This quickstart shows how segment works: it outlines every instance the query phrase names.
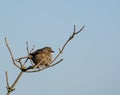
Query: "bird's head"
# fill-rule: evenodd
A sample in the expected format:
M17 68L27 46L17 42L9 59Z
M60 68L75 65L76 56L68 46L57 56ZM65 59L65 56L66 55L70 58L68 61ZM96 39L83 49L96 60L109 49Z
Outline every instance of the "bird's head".
M43 50L41 51L48 53L54 53L54 52L51 47L45 47L41 49Z

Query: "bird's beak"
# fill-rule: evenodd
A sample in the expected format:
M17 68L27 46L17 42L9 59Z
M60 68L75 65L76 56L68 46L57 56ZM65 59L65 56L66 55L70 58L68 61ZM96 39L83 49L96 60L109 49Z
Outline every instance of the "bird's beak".
M56 51L51 51L53 53Z

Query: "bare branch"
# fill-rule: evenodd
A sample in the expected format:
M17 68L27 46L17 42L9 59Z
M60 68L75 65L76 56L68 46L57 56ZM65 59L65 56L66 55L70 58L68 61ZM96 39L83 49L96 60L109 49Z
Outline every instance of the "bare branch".
M22 75L23 73L23 71L21 71L14 82L11 87L13 89L18 81Z
M72 34L65 43L62 48L61 50L62 52L70 40L72 40L76 34L80 33L84 28L86 26L83 26L77 33L76 30L76 26L74 24L74 30Z
M60 59L60 60L53 64L48 67L52 67L63 61L63 59Z
M83 30L85 26L83 26L77 33L76 30L76 26L74 24L74 30L72 34L65 43L62 48L63 49L59 49L59 52L56 56L51 63L53 63L61 54L68 43L68 41L69 43L71 39L72 40L75 35L79 33Z
M26 44L28 56L34 49L35 47L35 46L34 44L32 48L29 52L29 48L28 41L26 41Z
M30 56L26 56L18 58L14 61L17 61L18 63L18 61L29 57Z
M35 49L35 45L33 45L33 47L30 51L30 53Z
M8 44L7 38L5 36L5 42L8 49L11 56L11 58L13 62L13 63L16 67L20 69L19 65L16 64L11 50Z
M9 88L8 76L7 70L5 73L6 77L6 80L7 88Z
M22 75L24 73L21 71L16 79L12 85L13 86L9 86L8 79L8 75L6 71L6 77L7 89L7 95L10 95L10 92L14 91L16 89L14 88L16 84Z
M74 34L77 34L83 30L85 26L85 24L79 31Z
M7 91L7 95L10 95L10 91L11 92L15 89L12 89L9 85L8 79L8 75L7 70L5 73L6 77L6 81L7 87L6 85Z
M28 41L26 41L26 45L27 49L26 47L27 51L27 52L29 56L29 50L28 45Z
M28 55L28 57L30 53L34 50L35 46L34 44L33 47L29 52L29 46L27 41L26 43L27 51ZM28 58L27 58L24 63L23 65L25 65L26 61L27 63ZM30 60L31 65L34 65L31 59Z
M59 60L59 61L49 66L45 67L41 69L33 70L33 69L30 71L26 71L24 72L29 73L38 72L46 69L52 67L56 65L62 61L64 60L62 59ZM29 70L29 69L28 68L28 70Z
M76 26L74 24L74 29L73 31L75 34L76 30Z

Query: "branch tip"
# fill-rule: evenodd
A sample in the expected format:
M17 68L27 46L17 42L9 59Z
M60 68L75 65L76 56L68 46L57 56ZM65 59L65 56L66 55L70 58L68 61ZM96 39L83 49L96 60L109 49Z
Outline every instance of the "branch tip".
M76 25L74 25L74 31L73 31L75 34L76 30Z
M8 76L7 70L6 72L5 70L6 80L7 88L9 88Z

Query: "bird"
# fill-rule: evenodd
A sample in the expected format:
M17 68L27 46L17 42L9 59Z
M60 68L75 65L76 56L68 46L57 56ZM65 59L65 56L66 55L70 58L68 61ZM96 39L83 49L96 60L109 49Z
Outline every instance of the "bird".
M29 60L30 58L35 65L34 64L34 68L41 68L42 66L46 66L46 67L51 65L52 57L52 53L54 52L51 47L46 47L39 49L29 54Z

